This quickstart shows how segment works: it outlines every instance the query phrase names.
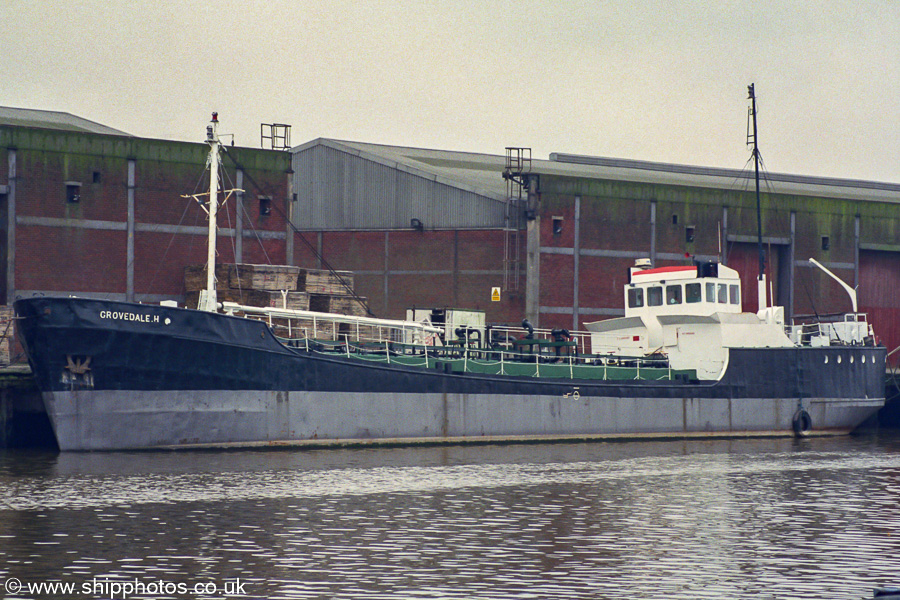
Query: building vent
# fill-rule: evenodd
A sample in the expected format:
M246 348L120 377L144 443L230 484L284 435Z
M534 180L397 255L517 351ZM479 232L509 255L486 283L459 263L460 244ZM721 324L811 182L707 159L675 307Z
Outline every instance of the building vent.
M66 201L69 203L76 203L80 202L81 183L73 181L65 181L66 193Z
M259 196L259 216L266 216L271 214L271 198L266 196Z

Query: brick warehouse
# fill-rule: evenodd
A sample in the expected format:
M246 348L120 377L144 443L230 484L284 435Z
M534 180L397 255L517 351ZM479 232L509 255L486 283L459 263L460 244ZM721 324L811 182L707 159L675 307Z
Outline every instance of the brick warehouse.
M69 293L152 303L164 299L183 299L183 266L206 261L206 217L201 205L181 196L208 190L208 177L203 176L208 150L207 144L141 139L69 115L0 108L0 144L5 150L7 168L0 170L0 194L2 227L0 293L5 303L32 294ZM230 200L220 218L219 258L224 262L285 262L291 239L284 209L274 210L272 204L289 198L290 161L287 153L243 148L229 148L225 161L228 186L247 190ZM204 133L200 123L198 137Z
M376 315L397 319L411 306L485 309L489 322L518 323L524 315L543 327L581 328L585 322L622 314L622 289L628 268L636 258L650 257L656 265L683 264L685 255L722 260L744 274L744 310L755 310L756 230L755 199L745 172L556 154L548 160L534 160L516 150L507 156L396 147L319 139L285 152L229 147L227 186L247 189L220 216L219 260L335 268L356 272L356 289ZM0 141L7 154L7 169L0 170L3 233L0 283L5 300L38 293L73 293L151 302L183 298L182 268L205 260L205 216L198 205L181 197L201 190L207 145L136 138L68 115L52 123L53 112L15 119L0 113ZM770 174L762 200L764 237L774 297L792 315L836 313L850 309L845 292L805 260L815 257L860 291L860 310L867 312L888 349L900 345L900 303L896 295L900 249L900 185ZM509 165L523 186L502 177ZM503 288L499 303L490 298L494 287ZM301 233L295 233L283 215L289 214Z

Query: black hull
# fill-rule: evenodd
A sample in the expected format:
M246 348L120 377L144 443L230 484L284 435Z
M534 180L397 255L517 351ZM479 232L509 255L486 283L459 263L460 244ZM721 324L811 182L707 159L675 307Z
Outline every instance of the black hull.
M571 380L447 373L434 369L363 363L358 360L291 349L280 343L262 322L186 309L76 298L33 298L15 302L19 327L38 386L43 391L62 449L65 415L87 418L85 403L93 396L130 398L137 403L152 402L158 408L177 392L179 408L174 414L192 413L190 392L220 392L239 407L242 400L295 391L312 403L342 397L372 397L373 406L361 399L343 415L340 408L332 408L327 418L356 419L360 437L381 435L367 426L359 411L390 411L392 403L408 396L455 397L480 402L482 417L488 424L481 434L542 435L543 426L536 420L512 427L490 427L491 412L504 413L503 398L570 398L576 387L583 402L638 399L645 404L633 404L632 410L652 410L652 400L727 401L729 415L735 411L732 402L780 402L778 419L754 426L757 430L790 431L791 421L783 419L786 407L826 401L832 404L831 417L814 420L813 427L848 431L883 405L885 349L881 347L773 348L731 349L726 374L716 382ZM272 432L229 434L227 424L217 423L218 436L205 436L200 418L197 433L155 445L178 445L183 440L235 442L274 441ZM646 429L663 431L679 430L667 416L652 417ZM559 432L583 432L582 416L573 413L571 426L558 424ZM711 430L742 431L742 427L712 419ZM452 425L426 428L426 435L440 436L452 429ZM97 447L133 447L118 441ZM91 414L101 427L107 414ZM67 410L51 404L64 397ZM303 439L303 434L286 434L284 439ZM331 438L345 434L322 432L322 437ZM859 410L837 410L856 403ZM739 411L755 409L745 403ZM293 428L296 418L291 416L288 427ZM461 437L476 434L463 429ZM395 435L405 436L401 426Z

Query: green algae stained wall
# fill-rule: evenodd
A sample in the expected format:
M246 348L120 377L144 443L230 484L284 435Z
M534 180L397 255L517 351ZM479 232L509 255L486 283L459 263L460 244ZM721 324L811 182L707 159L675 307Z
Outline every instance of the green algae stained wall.
M209 148L206 143L184 142L32 128L0 126L0 148L63 153L76 165L91 161L90 157L99 156L113 158L143 160L158 162L205 165ZM247 170L257 170L287 172L290 168L290 153L241 147L226 147L226 154L232 154ZM226 166L231 166L227 155L223 160Z
M723 227L723 209L727 209L727 230L730 235L757 236L756 200L754 191L732 190L541 175L542 216L564 211L560 204L576 196L582 197L582 226L591 227L590 220L606 222L611 226L627 226L639 235L641 230L649 232L649 202L656 201L657 251L677 252L685 246L683 228L690 225L695 227L695 248L699 254L717 254L717 227ZM852 262L854 257L856 218L860 220L860 244L885 244L891 249L900 249L900 204L881 201L871 201L763 192L761 196L762 228L764 237L790 238L791 212L795 213L797 250L798 257L808 255L826 262ZM822 236L829 236L830 250L821 250ZM673 226L672 215L677 215L677 225ZM604 243L609 245L609 236L603 236Z
M17 172L14 250L2 243L4 272L14 271L14 292L68 292L114 294L130 294L128 281L133 278L133 292L148 297L176 297L183 292L182 277L184 264L205 261L205 216L198 204L181 196L206 190L209 174L204 174L209 147L205 144L21 127L0 126L0 143L8 158L14 149ZM274 232L281 238L263 241L263 250L255 238L245 243L243 251L246 262L264 262L266 256L285 261L285 218L278 212L262 217L256 207L256 195L269 195L281 207L289 196L288 177L291 156L285 152L228 147L223 161L227 188L236 184L235 159L245 171L244 184L248 216L243 227ZM134 162L134 215L133 264L128 262L129 163ZM236 223L236 203L232 198L220 215L219 227L232 228ZM220 239L219 251L221 260L233 260L233 238ZM67 182L79 184L79 202L67 202ZM174 225L195 226L192 230L173 233ZM9 222L5 219L3 231L8 232ZM2 168L5 179L9 168Z

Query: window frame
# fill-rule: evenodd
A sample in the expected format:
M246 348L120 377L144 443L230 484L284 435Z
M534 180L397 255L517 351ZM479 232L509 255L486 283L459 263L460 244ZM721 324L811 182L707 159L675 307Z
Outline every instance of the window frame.
M685 284L685 290L684 299L686 304L701 303L703 300L703 287L701 283L696 282ZM689 293L689 289L693 287L697 290L696 296L693 296Z
M628 298L628 308L640 308L644 307L644 299L643 288L636 288L629 288L627 292Z
M683 290L681 284L670 284L665 287L665 301L667 306L679 305L683 303Z
M717 298L716 302L720 304L728 304L728 284L719 282L721 283L717 283Z

